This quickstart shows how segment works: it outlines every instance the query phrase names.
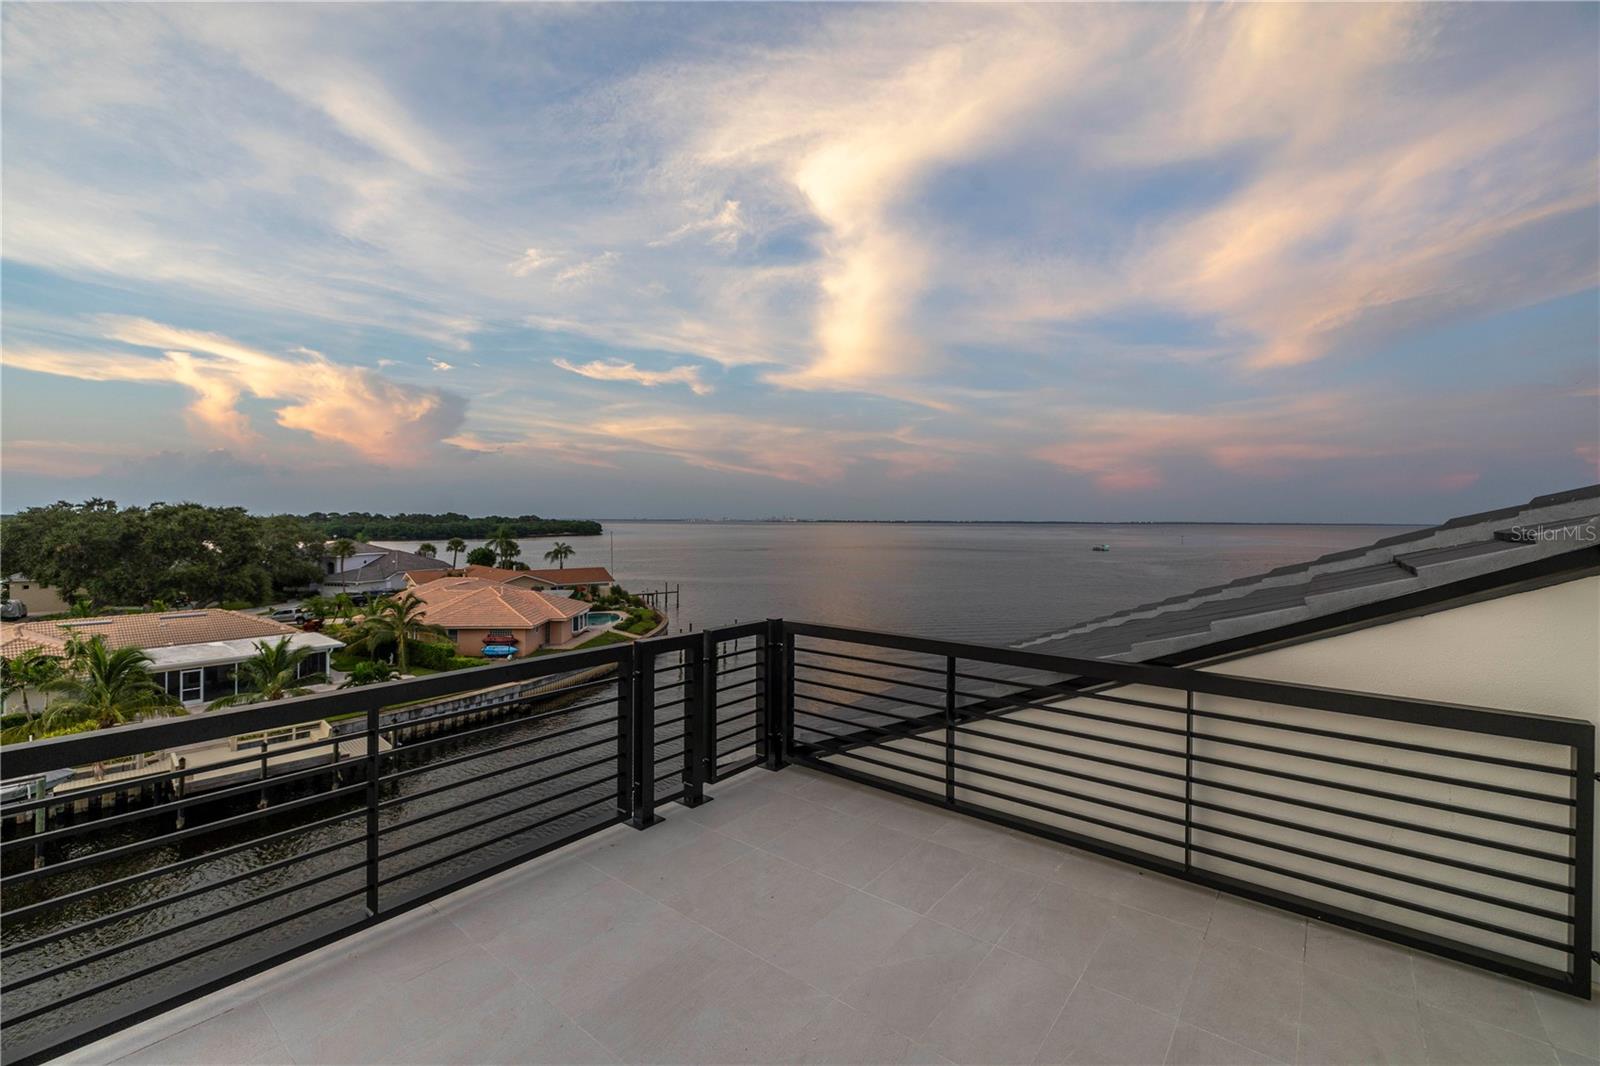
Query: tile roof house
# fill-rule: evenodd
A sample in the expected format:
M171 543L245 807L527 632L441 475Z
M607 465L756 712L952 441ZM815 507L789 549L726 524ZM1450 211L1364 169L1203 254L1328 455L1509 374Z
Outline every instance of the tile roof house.
M469 564L463 573L467 576L534 589L584 589L591 592L607 590L616 583L608 568L598 566L545 569L511 569Z
M411 588L407 594L423 604L422 621L445 628L460 655L483 656L486 648L511 649L511 655L524 655L540 647L566 645L586 631L588 605L571 598L472 576L455 576L426 581ZM504 651L489 654L505 656Z
M70 639L101 637L110 649L134 647L144 650L151 660L147 668L162 679L169 693L192 706L235 692L234 666L255 656L259 642L274 642L287 636L291 647L313 649L302 666L302 674L325 673L329 654L343 643L325 634L305 632L263 616L219 609L201 609L162 613L149 613L0 624L0 655L11 657L34 647L52 656L64 656Z
M354 593L385 594L399 591L407 587L407 575L411 573L449 572L449 564L439 559L406 551L357 542L351 555L342 561L331 557L325 560L325 574L321 581L323 594Z

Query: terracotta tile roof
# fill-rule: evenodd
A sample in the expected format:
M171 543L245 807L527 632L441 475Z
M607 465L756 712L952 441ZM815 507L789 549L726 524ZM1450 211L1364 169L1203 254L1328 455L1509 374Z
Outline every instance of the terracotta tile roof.
M71 636L102 637L111 648L136 647L145 649L240 639L271 638L300 633L299 629L274 621L267 617L220 609L197 610L16 623L0 627L0 655L13 656L30 647L37 647L53 654L61 654Z
M606 567L577 567L561 569L509 569L470 564L465 570L467 576L493 581L504 582L520 578L530 578L541 582L565 585L607 584L615 581Z
M580 585L613 583L614 579L607 568L597 566L550 569L534 569L523 572L538 579L552 582L557 584Z
M575 600L475 577L448 577L425 583L411 589L407 593L423 604L422 619L429 623L453 629L524 629L571 618L586 612L590 605Z

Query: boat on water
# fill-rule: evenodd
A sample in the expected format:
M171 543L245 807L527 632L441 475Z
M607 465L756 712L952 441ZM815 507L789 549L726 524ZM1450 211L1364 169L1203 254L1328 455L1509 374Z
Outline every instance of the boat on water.
M1107 552L1111 551L1111 545L1106 543L1097 544L1092 547L1092 550L1098 552Z

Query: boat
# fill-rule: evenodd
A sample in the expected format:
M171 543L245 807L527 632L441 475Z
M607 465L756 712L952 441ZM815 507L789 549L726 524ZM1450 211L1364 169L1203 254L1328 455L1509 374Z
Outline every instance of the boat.
M1111 545L1107 543L1103 543L1101 544L1097 544L1092 547L1092 550L1098 552L1107 552L1111 551Z

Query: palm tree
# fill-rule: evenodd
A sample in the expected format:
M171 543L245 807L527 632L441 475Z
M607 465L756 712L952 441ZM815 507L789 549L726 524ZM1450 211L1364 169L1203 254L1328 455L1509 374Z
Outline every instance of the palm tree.
M271 645L264 640L256 643L256 654L237 666L240 692L210 702L208 709L282 699L286 697L305 695L311 691L307 685L326 681L326 675L320 672L301 676L300 666L315 650L305 647L292 649L289 645L290 637L286 635Z
M356 543L347 537L340 537L333 542L330 550L338 562L338 571L342 572L345 568L345 562L355 553Z
M364 648L370 655L380 646L392 641L396 647L397 666L403 674L407 670L408 641L428 636L447 636L445 628L424 622L422 616L426 609L422 602L414 596L403 594L397 598L381 600L363 622L361 635L349 646Z
M422 542L417 549L417 554L430 558L436 557L437 553L437 548L432 542Z
M452 561L451 568L456 569L460 553L466 551L467 547L465 540L459 537L452 537L447 541L446 550L450 551L452 555Z
M354 664L346 681L339 688L355 687L392 680L398 676L398 672L386 664L374 661L359 661Z
M52 687L64 693L64 697L53 701L43 714L41 722L47 733L61 733L85 727L106 728L135 720L146 715L185 714L180 704L164 690L147 668L150 658L143 650L132 647L110 650L98 635L85 645L79 669L57 681Z
M46 655L40 648L30 648L10 659L0 659L0 684L6 696L20 692L25 717L31 734L33 718L28 695L30 689L47 692L62 678L62 668L60 659Z
M352 597L347 592L340 592L333 599L336 614L341 618L348 620L355 614L356 606Z
M509 568L511 563L520 555L520 545L512 536L509 526L501 525L486 544L497 554L499 565L503 568Z
M576 552L570 545L563 542L556 542L551 549L544 554L545 561L556 561L559 569L564 569L564 561Z

